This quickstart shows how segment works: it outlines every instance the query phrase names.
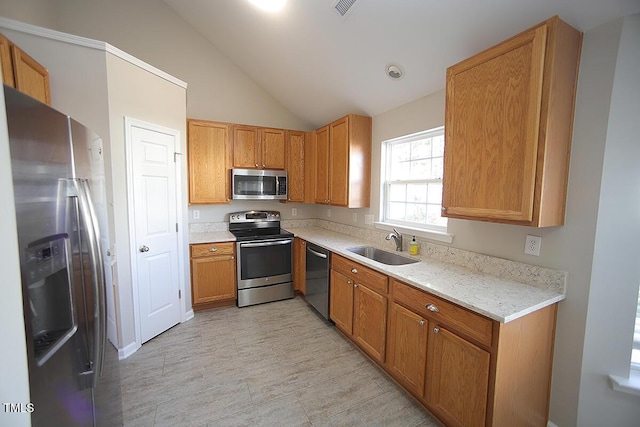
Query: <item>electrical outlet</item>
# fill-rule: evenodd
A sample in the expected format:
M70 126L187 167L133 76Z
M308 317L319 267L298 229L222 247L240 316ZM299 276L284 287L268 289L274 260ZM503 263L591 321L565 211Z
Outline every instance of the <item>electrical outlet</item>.
M535 256L539 256L541 247L542 238L538 236L527 235L525 242L525 254L527 254Z
M199 219L200 217L200 211L198 210L194 210L192 211L193 213L193 219Z
M358 215L357 213L353 213L352 216L353 222L356 223L358 219Z
M295 216L293 217L297 216L298 212L297 214L297 208L292 208L291 211L292 216Z
M331 209L327 209L327 217L331 217Z
M370 214L366 214L364 218L366 226L367 225L373 225L374 223L374 215Z

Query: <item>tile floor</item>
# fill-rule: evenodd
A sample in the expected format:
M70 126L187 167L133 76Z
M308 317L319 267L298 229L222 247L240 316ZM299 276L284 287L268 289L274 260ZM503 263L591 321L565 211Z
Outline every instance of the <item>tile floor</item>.
M124 416L125 426L396 426L436 426L440 425L346 339L312 310L301 297L294 299L240 309L233 307L196 313L195 318L168 331L144 344L140 350L121 363Z

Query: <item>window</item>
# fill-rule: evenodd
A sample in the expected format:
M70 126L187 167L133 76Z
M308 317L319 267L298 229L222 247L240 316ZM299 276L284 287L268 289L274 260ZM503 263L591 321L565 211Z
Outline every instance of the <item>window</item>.
M442 198L442 185L444 142L444 127L434 129L390 140L384 142L385 158L384 162L382 207L383 213L383 222L388 223L438 231L446 231L447 219L441 216Z

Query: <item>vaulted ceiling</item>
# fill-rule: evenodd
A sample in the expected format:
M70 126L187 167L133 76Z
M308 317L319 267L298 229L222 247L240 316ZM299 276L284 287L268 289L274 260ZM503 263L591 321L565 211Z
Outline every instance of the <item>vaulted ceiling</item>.
M319 126L347 113L378 114L444 88L446 68L556 14L580 31L586 31L619 17L640 12L640 0L356 0L343 17L335 9L336 0L287 0L284 9L277 13L266 13L257 9L247 0L163 0L173 9L293 113L309 123ZM386 75L386 68L391 64L398 64L404 73L400 79L393 80Z

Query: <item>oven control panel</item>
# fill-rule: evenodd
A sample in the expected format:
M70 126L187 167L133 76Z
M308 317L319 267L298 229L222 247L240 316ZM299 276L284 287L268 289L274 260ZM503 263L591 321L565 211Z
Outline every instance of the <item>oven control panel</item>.
M280 212L276 211L244 211L242 212L237 212L231 213L229 217L230 223L257 222L280 221Z

